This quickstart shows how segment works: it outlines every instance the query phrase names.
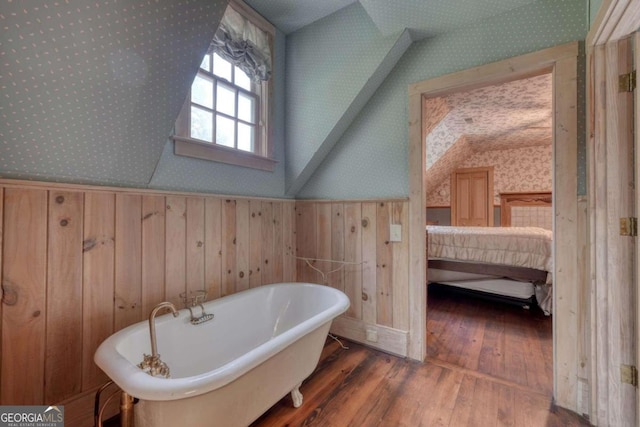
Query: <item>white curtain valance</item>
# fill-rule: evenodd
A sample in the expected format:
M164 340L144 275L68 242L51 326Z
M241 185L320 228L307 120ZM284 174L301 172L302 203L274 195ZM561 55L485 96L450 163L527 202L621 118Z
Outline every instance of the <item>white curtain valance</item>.
M214 52L241 69L254 81L265 81L270 78L272 69L270 44L268 34L259 28L231 7L228 6L218 28L210 47L210 52Z

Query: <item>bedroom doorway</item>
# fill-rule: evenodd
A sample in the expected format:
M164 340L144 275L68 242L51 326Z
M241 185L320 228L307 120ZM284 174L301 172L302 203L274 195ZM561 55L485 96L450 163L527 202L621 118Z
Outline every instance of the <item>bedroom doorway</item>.
M578 263L578 251L585 246L585 233L577 231L586 221L579 217L577 194L577 116L576 110L578 43L570 43L530 54L424 81L409 86L410 193L411 197L412 225L417 231L419 218L424 228L429 212L425 208L426 191L423 185L427 159L424 147L422 111L424 98L435 98L458 92L551 73L553 92L553 106L552 145L554 163L553 184L553 221L556 234L553 244L554 262L553 270L554 280L554 311L552 331L553 339L553 355L550 362L553 374L553 396L559 405L576 411L577 393L577 368L579 364L577 331L581 311L578 306L580 283ZM423 353L426 357L426 331L428 304L418 306L417 301L426 301L426 280L411 282L410 299L415 302L411 315L416 331L411 331L410 346L421 343ZM428 276L426 265L426 239L413 232L410 238L412 265L421 266L425 280ZM411 277L420 278L419 271L413 270ZM422 331L422 337L415 336L419 327ZM422 252L422 259L418 259L418 249ZM410 347L410 353L417 350Z
M423 128L426 154L425 189L427 220L427 252L429 256L428 268L427 356L431 363L453 366L551 396L553 391L551 306L547 303L551 288L547 270L552 262L552 179L553 175L552 148L552 73L548 73L462 91L423 100ZM444 222L446 215L429 215L431 211L450 210L450 223ZM541 304L535 303L537 287Z

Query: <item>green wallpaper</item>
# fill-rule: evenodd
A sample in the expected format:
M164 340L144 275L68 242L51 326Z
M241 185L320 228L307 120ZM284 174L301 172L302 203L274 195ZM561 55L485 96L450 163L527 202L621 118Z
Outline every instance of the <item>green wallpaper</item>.
M348 125L341 122L368 81L383 62L398 40L398 36L386 37L382 36L358 2L287 36L286 75L286 173L287 187L293 184L328 138L339 137ZM336 127L339 135L332 133ZM409 46L407 42L402 52Z
M596 17L600 7L602 3L602 0L588 0L589 4L589 27L593 23Z
M413 44L349 128L306 185L296 196L302 198L345 198L395 197L408 195L407 149L408 143L407 88L409 84L442 75L571 41L584 39L587 31L586 19L587 13L585 0L542 0L478 22L466 28ZM584 143L582 139L579 162L582 186L584 192ZM338 63L332 63L336 69L342 66ZM288 109L295 109L297 105L288 105Z
M152 0L11 1L3 0L0 15L0 100L0 176L143 187L148 184L199 65L226 7L227 0L181 0L160 2Z

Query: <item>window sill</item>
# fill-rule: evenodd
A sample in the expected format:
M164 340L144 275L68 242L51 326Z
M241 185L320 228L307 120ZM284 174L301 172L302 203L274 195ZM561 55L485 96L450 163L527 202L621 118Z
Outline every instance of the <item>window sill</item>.
M272 159L251 153L213 144L210 144L189 138L175 136L171 136L175 144L174 152L177 155L207 160L272 172L278 162Z

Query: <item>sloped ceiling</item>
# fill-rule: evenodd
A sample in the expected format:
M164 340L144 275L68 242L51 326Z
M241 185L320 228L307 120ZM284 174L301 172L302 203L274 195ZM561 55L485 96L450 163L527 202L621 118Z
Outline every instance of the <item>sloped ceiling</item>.
M293 32L341 9L357 1L358 0L248 0L245 2L259 12L276 27L286 34Z
M412 30L414 39L435 35L465 26L471 22L502 13L538 0L393 0L360 0L360 2L377 28L386 36L399 33L406 29ZM351 0L248 0L247 2L285 33L291 33L344 7L357 1Z
M226 7L227 0L180 0L159 2L152 0L81 0L68 2L4 2L0 11L0 58L2 69L0 73L0 173L4 176L143 186L149 182L199 64Z
M445 102L448 112L426 137L426 172L425 177L431 184L431 188L435 188L444 180L467 158L478 152L519 148L534 146L550 146L552 142L552 78L551 73L539 76L452 94L446 97L427 101L439 106Z

